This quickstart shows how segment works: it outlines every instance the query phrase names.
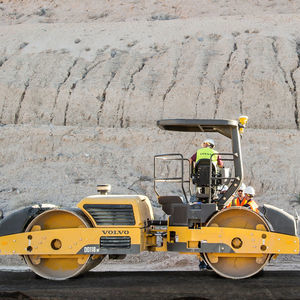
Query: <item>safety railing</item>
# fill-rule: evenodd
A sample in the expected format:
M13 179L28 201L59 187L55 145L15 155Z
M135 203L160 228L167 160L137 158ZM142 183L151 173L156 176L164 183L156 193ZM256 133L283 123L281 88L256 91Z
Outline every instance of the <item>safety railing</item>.
M183 157L183 155L179 153L173 153L169 154L165 154L155 155L154 158L154 190L157 196L160 196L157 189L157 183L162 182L174 183L178 183L181 185L181 189L185 199L186 203L188 203L188 201L186 193L184 186L184 184L188 184L189 193L191 194L190 179L186 180L184 178L184 162L187 161L188 163L188 174L190 175L191 173L190 164L188 159ZM180 176L176 177L158 177L156 171L157 162L158 160L171 161L180 161L180 163L181 169Z

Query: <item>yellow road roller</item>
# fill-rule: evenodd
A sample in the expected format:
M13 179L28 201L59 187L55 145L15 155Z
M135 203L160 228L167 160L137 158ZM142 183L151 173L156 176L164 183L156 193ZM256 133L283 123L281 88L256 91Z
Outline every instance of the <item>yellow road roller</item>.
M0 255L21 255L27 264L38 276L54 280L62 280L74 277L90 270L99 264L107 255L113 259L122 259L128 254L137 254L143 251L173 251L185 254L192 254L204 261L218 274L227 278L240 279L249 277L259 272L270 260L275 258L280 254L299 254L299 239L297 233L297 220L289 214L271 205L262 205L257 213L245 207L235 207L225 208L243 181L243 173L240 137L243 132L245 124L244 120L190 119L169 119L157 121L158 127L163 130L221 134L231 142L231 152L219 153L227 166L218 170L214 162L213 153L209 158L201 160L194 167L181 153L160 154L154 156L154 188L158 202L166 216L166 220L155 220L151 203L147 197L142 195L109 195L109 185L98 186L98 194L86 197L78 203L76 208L62 208L51 205L36 205L19 209L0 220ZM169 184L177 184L179 193L164 188ZM170 169L174 162L176 167L173 174ZM163 173L165 163L169 172ZM229 188L224 192L225 185Z

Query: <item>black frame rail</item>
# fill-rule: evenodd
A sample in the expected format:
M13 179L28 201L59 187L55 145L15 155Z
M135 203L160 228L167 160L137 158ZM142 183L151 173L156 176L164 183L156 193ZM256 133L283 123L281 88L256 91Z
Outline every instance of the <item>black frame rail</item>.
M215 153L211 155L210 160L209 182L209 202L210 204L212 199L211 190L212 180L224 179L229 181L230 185L228 183L228 190L229 190L231 185L233 184L234 180L239 180L241 179L237 176L233 177L222 177L212 176L212 160L213 156L220 155L222 156L222 161L230 161L234 162L234 158L237 158L239 154L235 153L226 152L222 152L220 153ZM224 197L228 198L225 200L228 200L231 196L232 195L231 193L229 197L226 192L225 195L221 195L221 196L218 200L218 201L222 198ZM223 158L223 156L232 156L232 158ZM223 186L225 185L224 183Z

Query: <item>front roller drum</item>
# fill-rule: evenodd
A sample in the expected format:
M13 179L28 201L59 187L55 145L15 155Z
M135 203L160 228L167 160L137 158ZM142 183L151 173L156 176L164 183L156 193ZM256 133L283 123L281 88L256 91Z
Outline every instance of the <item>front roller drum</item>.
M205 253L204 258L209 265L215 272L224 277L234 279L241 279L250 277L259 272L268 262L272 254L262 254L252 255L248 254L242 255L237 254L221 255L217 253ZM211 218L207 224L208 227L223 227L232 228L251 229L265 231L271 231L266 221L258 214L247 208L241 207L230 207L219 212ZM243 246L243 237L236 237L232 240L231 247L234 249L238 249Z
M55 280L63 280L77 276L88 271L98 265L102 261L105 256L103 255L63 255L59 256L51 255L38 256L32 255L25 255L24 258L27 264L35 273L44 278ZM26 229L26 232L41 230L45 230L69 228L88 228L92 226L84 215L79 211L75 211L60 209L53 209L44 212L33 219ZM53 249L58 249L62 246L60 240L57 239L52 241L50 246ZM72 248L72 245L68 246Z

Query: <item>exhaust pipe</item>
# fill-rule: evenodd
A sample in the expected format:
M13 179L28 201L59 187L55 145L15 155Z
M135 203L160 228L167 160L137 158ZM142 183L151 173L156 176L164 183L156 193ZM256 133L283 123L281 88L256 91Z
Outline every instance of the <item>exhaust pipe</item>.
M109 184L100 184L102 185L97 185L97 192L101 194L102 195L107 195L111 190L111 185Z

